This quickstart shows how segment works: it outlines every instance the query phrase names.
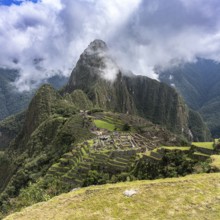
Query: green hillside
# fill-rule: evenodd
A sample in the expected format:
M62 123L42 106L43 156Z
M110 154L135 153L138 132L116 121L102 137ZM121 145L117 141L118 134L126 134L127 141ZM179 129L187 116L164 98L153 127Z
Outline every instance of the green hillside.
M219 137L220 129L220 115L219 111L220 105L220 64L210 60L199 59L194 63L187 63L171 69L164 71L160 72L160 80L170 85L175 85L175 87L180 93L184 98L187 104L194 110L199 111L211 131L213 136Z
M0 199L2 213L18 210L23 207L50 198L63 192L68 192L74 187L111 182L124 181L128 179L149 178L158 178L162 171L167 166L155 158L157 164L154 169L159 169L152 177L150 169L148 177L141 174L144 168L138 165L140 159L147 164L153 159L153 164L155 156L150 156L142 159L141 153L163 144L170 145L179 145L186 143L184 139L142 118L135 116L123 114L107 112L82 112L76 109L75 105L67 105L63 106L64 100L49 86L43 86L38 92L32 101L26 115L24 126L22 131L11 144L8 150L2 155L1 164L2 172L0 172L1 178L0 184L2 193ZM95 125L97 121L105 122L104 125L114 125L114 131L108 130L108 126L101 128ZM182 171L173 171L171 175L166 171L166 177L173 175L185 175L185 169ZM30 125L29 119L33 113L36 116ZM32 108L33 103L39 105L40 109ZM129 130L124 130L126 123L129 123ZM32 194L29 200L25 199L27 194ZM191 166L197 161L188 164ZM186 171L187 174L193 171ZM9 162L14 160L14 164ZM54 98L56 101L51 102ZM7 172L3 171L7 168ZM36 195L37 192L41 193Z
M22 112L15 115L13 115L1 121L0 122L0 150L4 150L7 149L11 141L18 135L24 124L25 114L25 112Z
M103 41L97 40L90 44L81 56L73 72L67 85L59 92L47 84L40 87L30 102L27 111L2 121L0 128L3 151L0 155L0 211L2 216L18 211L27 206L50 199L62 193L69 192L74 188L128 181L165 178L185 176L189 174L215 172L215 168L211 166L212 155L219 154L219 150L216 146L211 149L189 144L191 140L202 141L209 139L208 131L201 119L195 113L190 115L188 108L175 90L164 84L146 77L134 76L125 76L119 71L114 82L107 81L101 77L100 72L105 65L105 60L110 59L106 45Z
M6 69L0 68L0 120L4 119L7 117L20 112L26 110L27 107L36 90L36 88L30 91L28 91L20 92L13 84L16 80L18 78L19 74L17 70ZM46 83L52 84L54 88L58 89L62 87L66 82L68 78L61 76L57 75L48 79L41 83Z
M220 219L220 189L219 184L220 178L220 174L200 174L198 175L191 175L183 178L163 179L152 181L140 181L112 184L100 186L93 186L75 190L67 194L63 194L46 202L40 203L22 210L21 212L13 214L7 217L6 220L16 220L53 219L57 220L72 219L92 220L99 219L143 219L150 220L154 219L163 220L171 219L178 220L204 219L211 220L216 220ZM130 197L124 194L129 190L135 194Z

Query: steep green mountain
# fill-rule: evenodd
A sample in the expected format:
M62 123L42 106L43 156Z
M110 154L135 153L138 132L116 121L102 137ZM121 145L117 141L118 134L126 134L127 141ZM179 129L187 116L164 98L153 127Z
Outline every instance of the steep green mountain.
M23 127L20 132L1 156L0 161L0 189L1 193L0 202L1 212L5 213L12 209L16 210L25 205L19 196L26 187L26 191L31 190L31 183L39 192L46 193L50 197L69 190L73 187L79 184L89 184L93 183L89 176L88 169L92 169L94 173L98 172L103 165L107 176L109 171L111 175L119 175L124 171L129 171L138 157L139 151L146 151L146 147L152 149L161 144L174 145L186 144L185 140L175 135L163 128L139 117L125 114L109 113L102 113L100 109L94 109L93 104L82 91L76 90L72 94L67 94L63 97L58 94L51 86L45 84L36 94L32 100L26 113L23 123ZM104 125L104 130L109 128L109 125L114 126L113 131L117 132L111 142L109 139L109 146L102 141L99 143L97 136ZM126 178L127 174L123 174L122 177L117 176L115 177L111 176L112 181L117 181L117 178ZM123 130L130 131L131 134L120 134ZM87 113L82 110L82 100L84 104L84 110L90 110ZM40 196L38 201L42 201L44 196ZM123 126L128 122L130 126ZM135 135L141 132L141 136Z
M14 114L16 114L26 109L27 108L30 101L33 96L36 89L26 92L20 92L14 87L13 83L16 79L18 76L18 71L9 69L6 69L0 68L0 120L4 119L5 118ZM51 84L56 89L60 88L66 83L67 79L66 77L61 76L57 75L48 79L47 82Z
M63 93L69 93L77 89L83 90L96 107L106 109L113 111L139 115L148 119L154 123L160 124L167 127L171 131L189 136L189 118L188 109L182 99L174 89L164 84L146 77L140 76L136 76L131 74L127 75L122 72L108 53L108 49L106 45L103 41L97 40L92 42L80 57L78 62L72 73L69 81L66 87L64 88ZM109 67L111 72L115 74L115 81L106 81L105 78L108 77L109 71ZM209 133L202 121L201 120L202 127L206 128L201 132L206 133L204 140L209 137ZM192 131L193 134L197 135L199 131ZM191 129L195 128L191 125ZM195 136L194 139L199 138Z
M32 100L26 113L23 127L2 156L0 160L0 166L2 170L0 173L0 192L5 191L6 192L1 194L1 201L4 201L11 197L16 196L21 188L26 186L29 181L34 182L46 173L47 169L64 153L70 148L72 143L90 138L93 136L89 131L84 119L81 115L75 113L76 108L61 98L61 97L50 85L45 85L38 91ZM0 206L4 206L2 202Z
M213 136L219 137L220 129L220 114L218 110L220 107L220 64L210 60L198 59L196 63L188 63L159 73L160 80L170 85L175 85L175 87L185 99L187 104L193 109L200 112L204 120L207 124L211 131Z
M120 181L129 181L139 179L151 179L181 176L191 173L210 172L211 169L207 160L213 154L219 151L215 148L207 150L197 146L190 146L187 139L191 136L189 126L198 139L206 138L205 127L198 128L188 120L198 120L203 127L203 122L195 114L191 114L182 100L175 90L164 84L144 77L123 74L108 54L108 49L104 42L96 40L89 46L81 56L73 72L67 85L59 92L49 85L42 86L33 97L26 112L3 121L0 125L0 129L5 150L0 153L0 210L3 216L8 213L37 202L44 201L63 192L68 192L74 188L97 184L112 183ZM106 80L106 74L116 69L115 81Z

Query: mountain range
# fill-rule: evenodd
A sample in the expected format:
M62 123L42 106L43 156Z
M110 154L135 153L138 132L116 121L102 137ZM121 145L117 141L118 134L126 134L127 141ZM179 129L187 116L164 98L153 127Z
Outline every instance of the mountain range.
M23 207L40 201L44 201L63 192L68 192L73 188L97 184L111 183L122 181L140 179L152 179L179 176L183 176L190 173L205 172L211 172L211 167L205 162L216 149L203 150L199 147L189 145L192 139L204 141L210 139L209 131L198 113L189 109L175 89L167 85L143 76L136 76L131 73L123 72L109 53L106 43L100 40L94 40L81 55L66 85L58 91L48 84L42 86L34 95L26 111L6 119L0 123L0 143L4 145L0 154L0 209L3 215L19 210Z

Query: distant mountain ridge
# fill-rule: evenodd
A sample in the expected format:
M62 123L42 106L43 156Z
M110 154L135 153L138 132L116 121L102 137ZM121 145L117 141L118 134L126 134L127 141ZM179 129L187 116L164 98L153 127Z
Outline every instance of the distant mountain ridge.
M30 100L33 95L33 91L20 93L21 92L16 91L16 90L12 84L16 79L19 73L15 70L3 69L1 67L0 72L0 120L1 120L9 116L19 112L27 108L28 104Z
M200 112L203 118L207 124L211 131L213 136L219 137L220 135L220 80L220 64L211 60L199 59L196 63L187 63L171 69L165 71L159 72L159 77L161 81L166 83L170 85L174 85L175 87L185 99L187 104L193 109Z
M17 70L0 68L0 120L17 113L24 110L28 107L28 105L36 90L36 88L30 91L19 92L14 86L13 83L17 78L19 74ZM60 88L66 83L67 79L66 77L60 76L55 76L48 79L47 82L54 86L56 89Z

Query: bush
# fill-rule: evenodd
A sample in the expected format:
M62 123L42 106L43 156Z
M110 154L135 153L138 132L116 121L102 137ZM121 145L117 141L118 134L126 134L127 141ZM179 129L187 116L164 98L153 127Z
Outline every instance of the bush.
M122 128L123 131L130 131L131 128L129 124L127 123L125 123Z
M92 109L88 111L88 114L91 115L91 114L100 112L104 112L104 110L103 109L95 108L96 109Z
M109 180L109 174L107 173L98 172L97 170L90 170L85 180L84 181L83 186L96 185L106 184Z

